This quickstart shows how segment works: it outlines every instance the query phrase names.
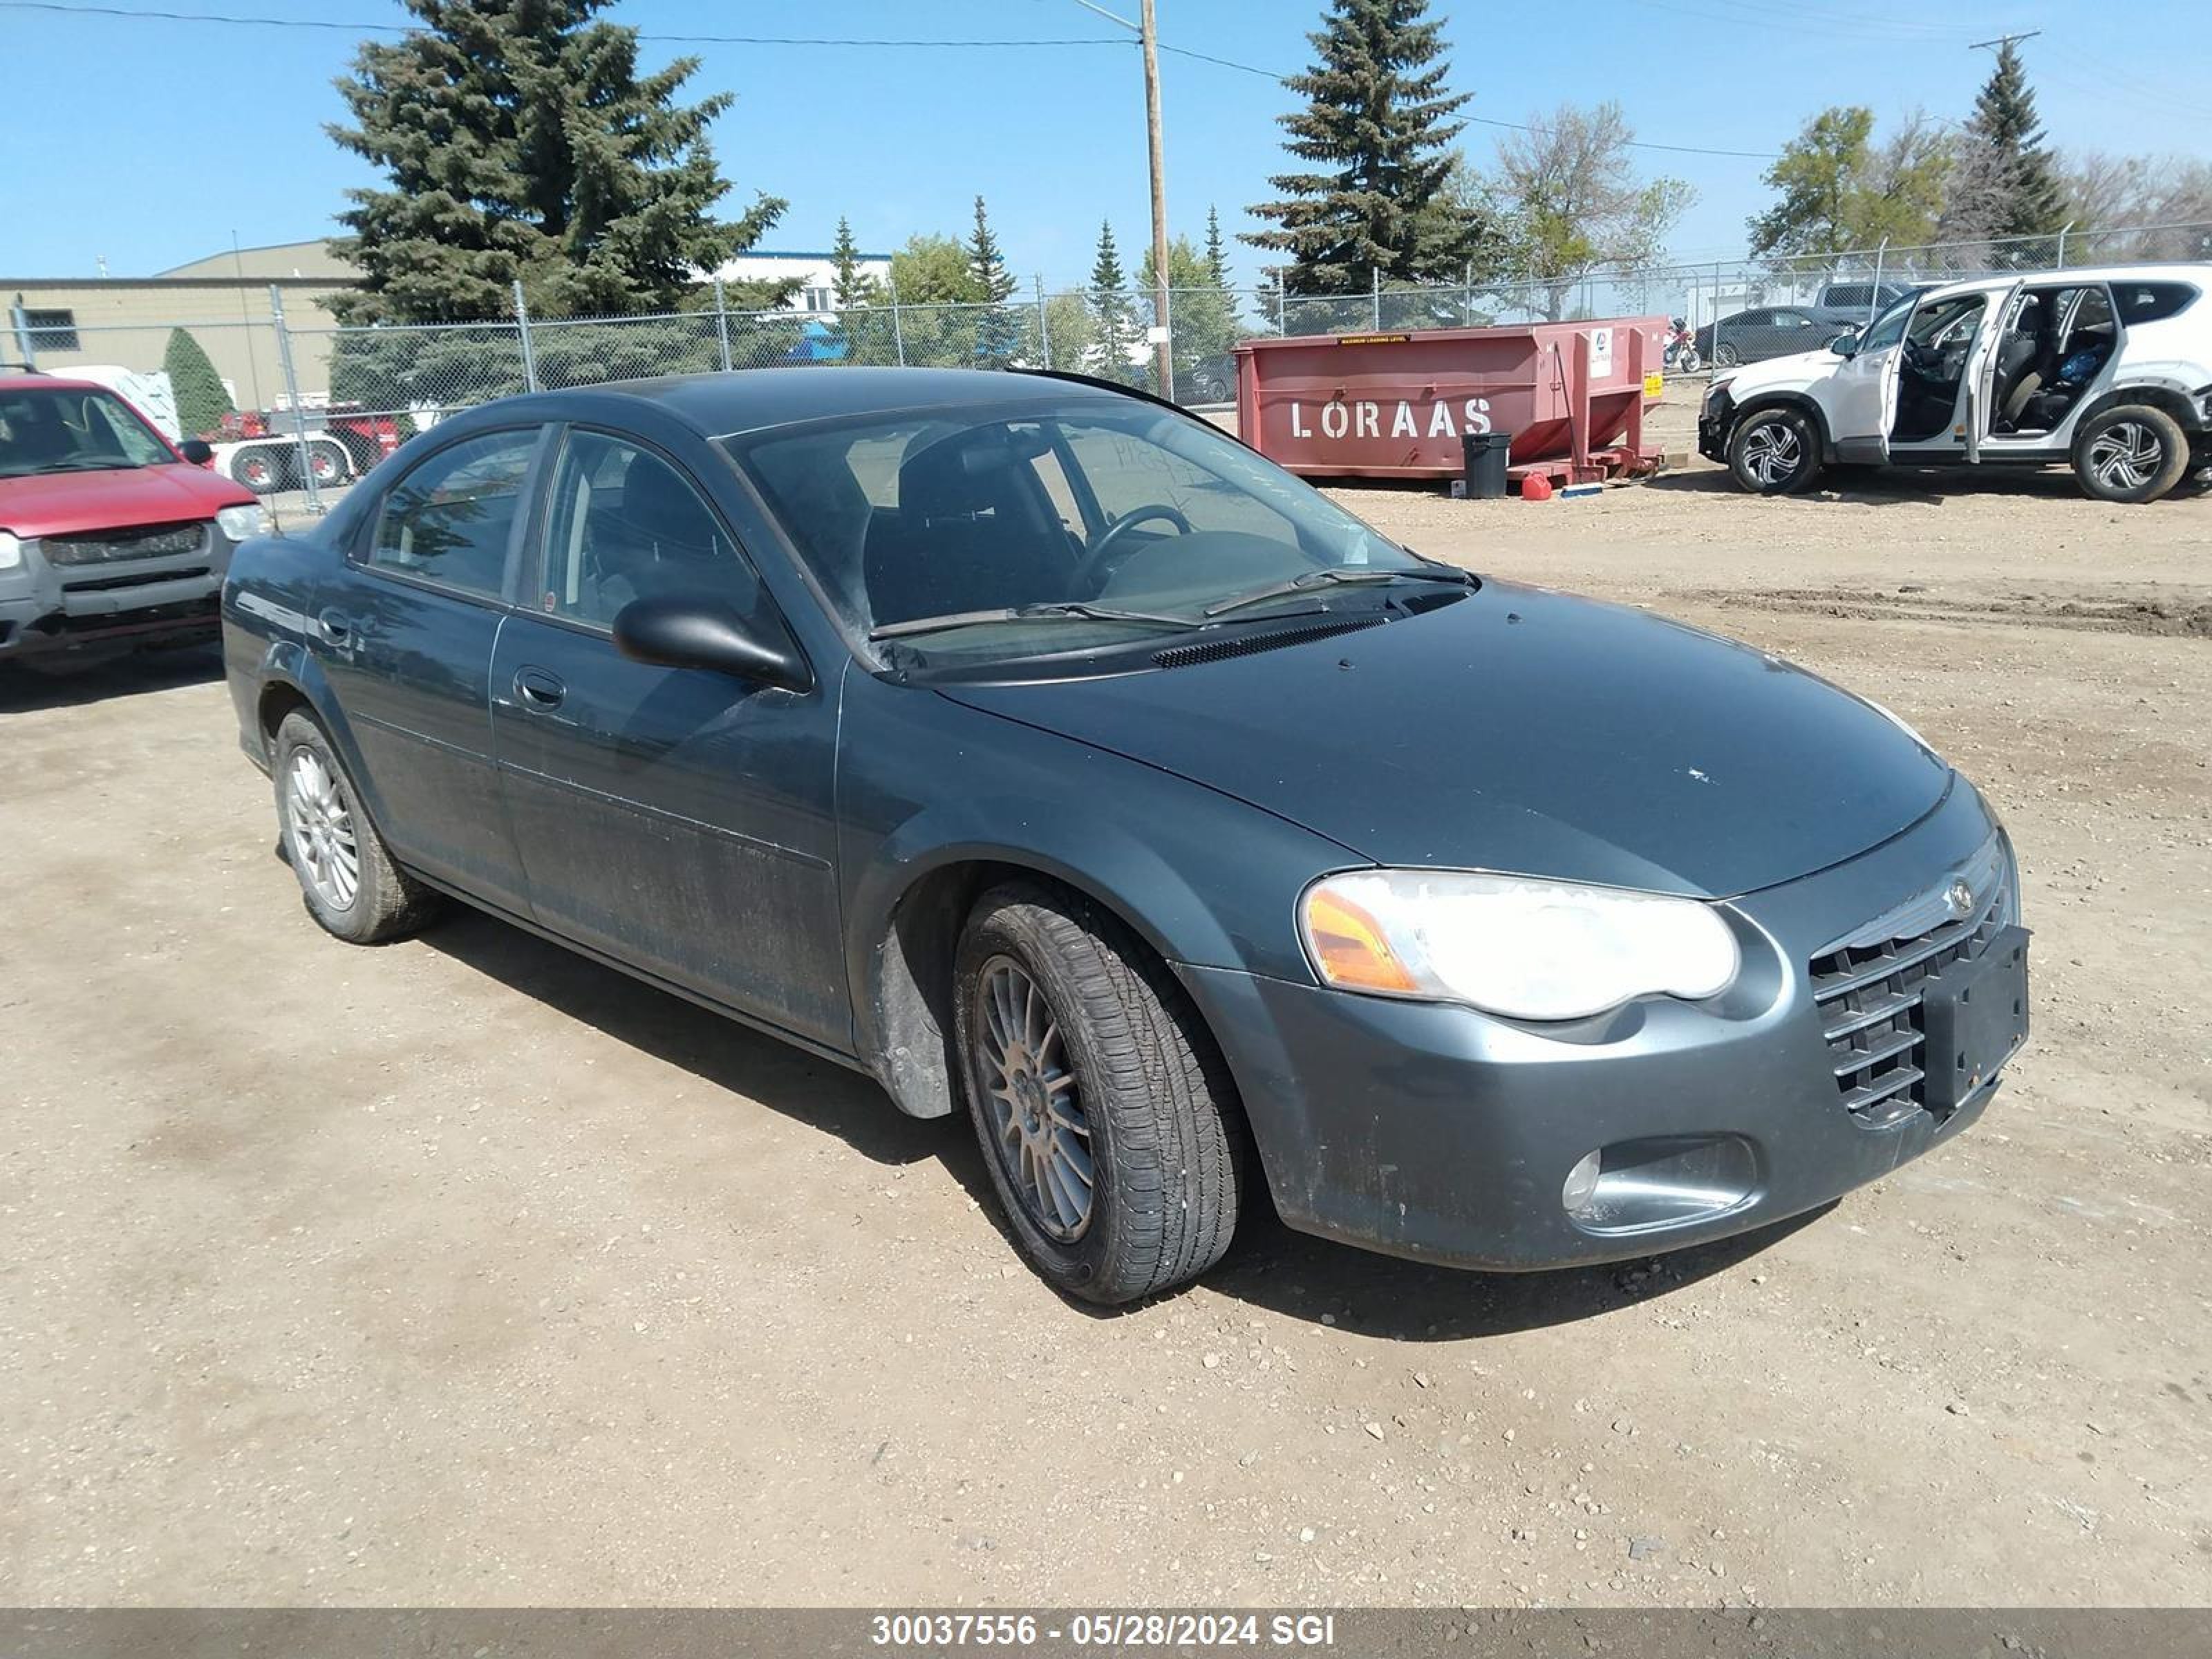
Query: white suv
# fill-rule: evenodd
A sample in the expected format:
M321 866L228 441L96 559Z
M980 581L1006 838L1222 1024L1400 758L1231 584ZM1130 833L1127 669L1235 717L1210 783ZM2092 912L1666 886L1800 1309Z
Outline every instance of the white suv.
M2088 495L2117 502L2153 501L2188 481L2200 489L2212 464L2212 265L2166 264L2007 275L1948 284L1901 298L1862 331L1840 336L1828 346L1717 375L1699 410L1699 451L1729 465L1742 488L1778 495L1808 489L1826 465L2070 465Z

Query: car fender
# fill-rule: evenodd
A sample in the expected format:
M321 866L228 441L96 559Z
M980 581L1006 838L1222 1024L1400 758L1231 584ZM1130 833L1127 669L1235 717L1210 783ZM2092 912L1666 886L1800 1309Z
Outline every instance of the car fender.
M2212 418L2208 418L2202 380L2193 382L2179 373L2132 368L2126 369L2126 376L2085 403L2075 416L2075 429L2106 410L2129 403L2148 404L2172 416L2186 430L2204 431L2212 427Z
M1296 929L1296 896L1318 872L1366 862L1330 840L1200 783L1020 722L914 691L888 691L869 682L848 712L840 781L847 972L854 994L855 1050L909 1114L936 1116L952 1103L947 966L974 897L1005 871L1025 872L1084 895L1115 918L1164 963L1251 970L1311 982ZM947 775L973 780L956 791L941 786Z
M1808 416L1814 425L1823 463L1836 459L1836 448L1825 409L1809 391L1794 388L1776 388L1750 392L1731 409L1729 432L1730 439L1737 425L1748 415L1775 407L1789 407Z

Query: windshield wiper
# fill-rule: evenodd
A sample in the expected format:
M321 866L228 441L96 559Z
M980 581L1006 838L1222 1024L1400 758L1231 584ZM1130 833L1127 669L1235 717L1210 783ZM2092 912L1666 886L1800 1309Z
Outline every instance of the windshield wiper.
M883 624L871 629L866 637L873 641L951 629L1010 622L1079 620L1140 623L1182 631L1200 625L1188 617L1100 605L1081 601L1068 601L954 613Z
M102 459L89 458L77 458L41 466L27 474L13 474L9 476L33 476L95 471L136 470L137 464L118 459Z
M1275 599L1307 593L1318 587L1337 585L1352 586L1376 585L1402 580L1443 582L1458 586L1472 586L1472 574L1449 567L1413 569L1348 570L1334 567L1326 567L1221 602L1207 608L1203 614L1208 619Z

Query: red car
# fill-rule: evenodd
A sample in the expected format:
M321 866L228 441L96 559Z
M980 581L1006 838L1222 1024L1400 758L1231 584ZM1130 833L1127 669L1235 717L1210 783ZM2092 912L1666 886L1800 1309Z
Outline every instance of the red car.
M234 546L268 527L264 511L248 489L204 468L209 447L195 440L176 447L114 391L91 381L21 372L0 376L0 659L112 641L133 644L216 635L218 597Z

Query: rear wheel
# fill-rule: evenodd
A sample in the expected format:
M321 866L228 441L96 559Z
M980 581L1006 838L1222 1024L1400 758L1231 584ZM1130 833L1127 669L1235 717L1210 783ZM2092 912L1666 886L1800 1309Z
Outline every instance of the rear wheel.
M234 479L257 495L272 494L281 487L283 470L279 454L271 448L261 447L240 452L233 459L231 470Z
M1736 345L1724 343L1716 347L1713 356L1714 363L1719 368L1730 368L1741 366L1741 350Z
M2122 405L2094 415L2081 428L2073 446L2072 464L2082 489L2094 498L2121 503L2147 503L2166 495L2181 483L2189 468L2190 451L2186 435L2170 415L2151 405Z
M977 904L960 943L956 968L956 1021L970 1112L996 1193L1020 1249L1044 1279L1071 1295L1104 1304L1127 1302L1193 1279L1220 1259L1233 1233L1240 1198L1241 1132L1231 1090L1203 1031L1164 968L1114 920L1072 895L1025 882L994 890Z
M1821 470L1817 436L1806 416L1788 407L1756 410L1741 419L1731 436L1729 449L1730 468L1741 487L1755 494L1770 495L1796 493L1809 487Z
M319 486L331 486L343 481L348 471L346 457L342 448L336 443L325 441L318 441L308 444L307 462L310 474Z
M365 945L387 942L416 930L434 907L434 895L397 867L375 829L361 810L356 788L319 725L304 712L294 711L282 721L274 740L272 772L283 851L300 883L308 913L328 932L349 942Z

